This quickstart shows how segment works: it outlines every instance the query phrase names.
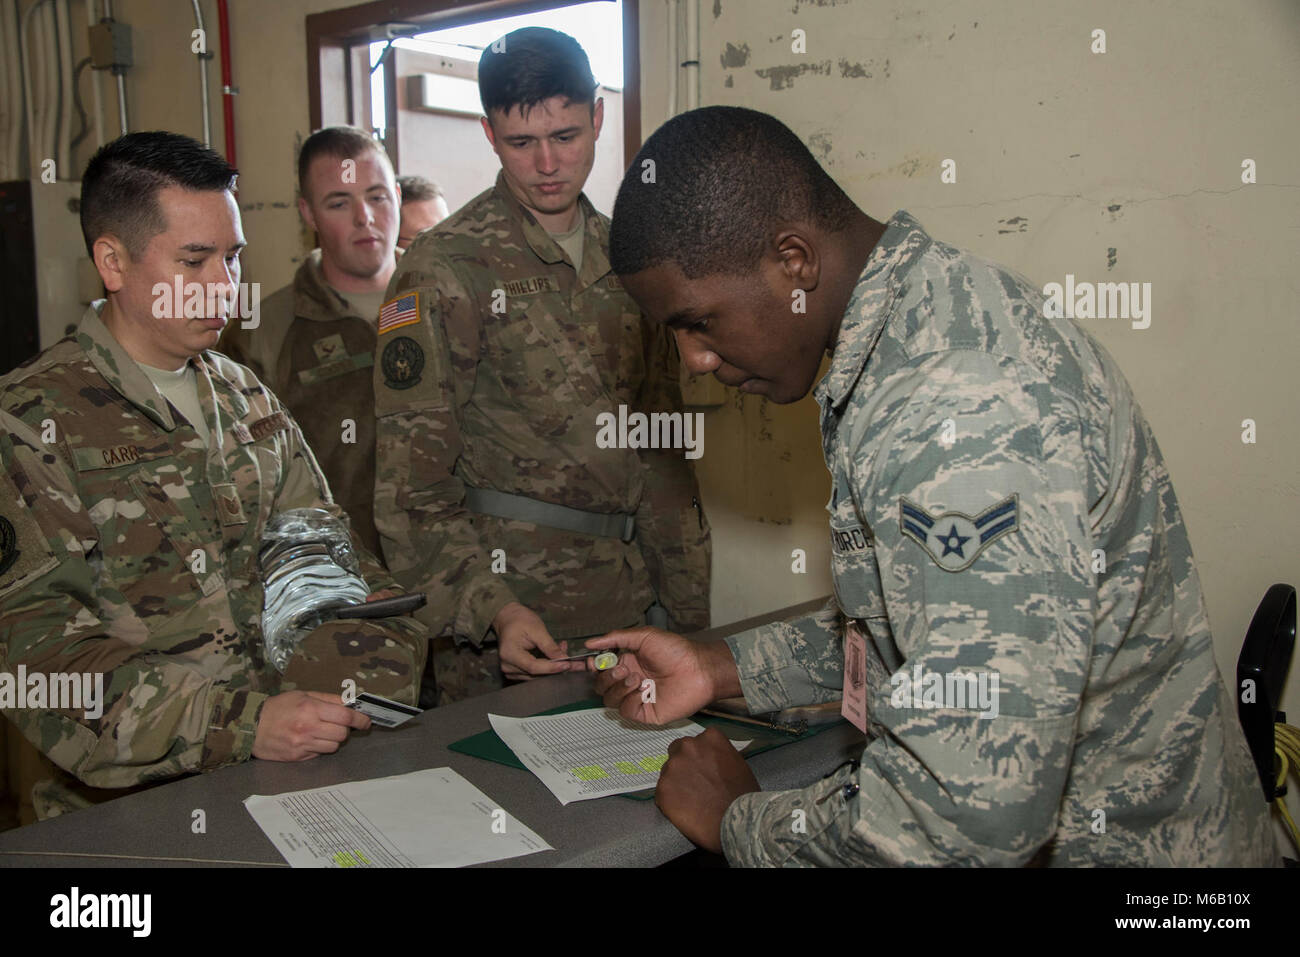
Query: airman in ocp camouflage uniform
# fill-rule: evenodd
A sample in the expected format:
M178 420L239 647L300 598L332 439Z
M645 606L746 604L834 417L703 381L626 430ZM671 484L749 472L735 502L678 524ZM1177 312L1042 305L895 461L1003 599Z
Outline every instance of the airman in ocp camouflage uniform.
M619 666L597 677L597 688L627 716L672 720L718 697L743 693L752 714L843 697L846 714L856 711L852 685L861 687L866 742L860 756L807 788L764 793L725 737L713 731L672 745L655 800L684 833L738 865L964 865L1258 866L1277 863L1266 807L1230 694L1218 672L1201 589L1178 502L1154 437L1114 359L1078 324L1044 315L1042 294L1016 274L932 239L906 211L882 224L861 213L784 124L756 111L714 106L677 116L653 135L639 153L674 172L671 199L625 176L616 207L610 256L628 288L651 318L675 327L685 365L787 403L806 395L824 347L832 363L815 391L832 494L828 504L835 599L814 615L758 627L710 647L659 632L613 635L589 645L624 649ZM808 290L806 314L790 314L791 290ZM769 207L770 177L788 185L784 199ZM639 685L656 680L658 704L643 705Z
M220 440L207 450L195 431L160 395L91 309L75 333L0 380L0 462L0 519L8 541L0 565L0 670L74 674L104 672L103 716L88 720L81 711L6 709L5 714L47 757L88 786L118 789L249 758L262 705L269 696L297 688L338 692L349 677L362 689L413 703L424 661L424 629L411 618L327 623L308 636L282 678L264 658L260 620L264 595L255 560L267 519L286 508L320 507L341 515L294 420L248 370L213 352L193 358L207 428ZM358 546L362 575L373 591L394 586L378 561Z
M250 367L296 418L338 502L367 549L378 555L381 549L373 519L374 461L374 408L371 387L376 317L395 264L394 250L398 232L397 188L391 163L381 145L367 133L354 127L338 126L315 131L302 145L298 157L299 212L320 243L297 268L292 282L261 302L257 323L231 322L222 334L216 350Z
M707 628L710 572L709 531L685 449L660 446L684 441L678 356L667 331L647 325L608 267L608 223L581 191L593 164L604 111L586 55L571 36L533 26L512 32L484 49L478 71L485 134L503 164L494 187L415 239L399 263L380 313L375 379L377 434L376 520L386 559L397 580L431 595L424 617L436 631L432 658L442 701L500 687L503 676L524 677L583 667L561 661L564 640L664 616L683 631ZM621 410L677 417L682 429L645 446L598 447L600 414L620 417Z
M417 238L399 261L380 326L375 375L377 430L376 520L390 571L406 588L426 591L443 637L434 641L434 670L446 701L501 686L492 647L482 656L456 653L451 641L483 643L497 610L514 599L537 612L557 639L590 635L637 623L657 598L677 628L688 631L708 627L709 527L701 509L693 472L682 450L597 449L596 415L620 407L658 411L681 410L677 353L665 331L648 325L607 268L607 221L582 197L586 231L581 273L499 180L496 186ZM501 491L588 512L635 518L635 541L622 541L617 533L597 536L471 512L465 505L466 488Z
M258 328L242 329L239 321L231 321L216 349L253 370L293 414L329 482L332 492L368 551L378 554L380 546L373 519L374 445L374 416L371 386L375 331L375 317L360 315L360 310L325 282L320 270L321 250L313 250L296 271L293 282L261 302ZM344 420L352 420L350 441L343 441Z

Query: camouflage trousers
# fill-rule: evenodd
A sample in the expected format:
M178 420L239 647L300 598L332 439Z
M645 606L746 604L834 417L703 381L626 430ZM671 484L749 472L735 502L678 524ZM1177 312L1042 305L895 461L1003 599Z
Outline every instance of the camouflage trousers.
M491 643L477 649L468 644L458 646L450 635L431 639L429 643L429 656L420 691L419 706L427 709L482 695L503 688L504 684L497 644Z

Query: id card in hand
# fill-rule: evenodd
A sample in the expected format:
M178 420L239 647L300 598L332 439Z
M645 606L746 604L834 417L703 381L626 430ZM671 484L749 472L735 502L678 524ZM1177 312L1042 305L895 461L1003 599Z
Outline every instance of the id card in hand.
M417 715L422 713L422 709L404 704L371 693L361 692L347 706L369 716L374 724L387 728L393 728L399 726Z

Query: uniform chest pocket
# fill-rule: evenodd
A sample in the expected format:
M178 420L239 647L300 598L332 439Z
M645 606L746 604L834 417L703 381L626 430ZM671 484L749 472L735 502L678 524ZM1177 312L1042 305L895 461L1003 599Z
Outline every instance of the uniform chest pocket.
M575 341L570 332L580 335L580 330L566 330L567 323L557 319L545 302L530 300L521 308L512 304L509 322L500 323L489 333L488 342L493 369L505 393L516 402L527 420L533 423L541 434L554 435L567 429L571 418L585 415L589 409L604 397L593 359L582 340Z
M859 619L885 618L886 612L874 543L869 531L860 524L831 521L832 568L836 600L847 617Z
M643 337L642 318L639 313L626 311L602 322L602 335L605 351L601 368L602 373L610 375L610 391L622 401L629 402L634 400L647 378L648 372L646 363L647 347Z
M159 533L161 553L170 547L171 554L161 564L170 576L173 592L182 593L196 584L205 596L221 589L223 582L219 569L212 567L211 555L204 545L208 537L193 521L176 501L180 497L187 497L189 490L176 473L150 477L146 472L130 476L129 485L137 500L143 504ZM173 565L172 554L176 560Z
M826 507L829 515L833 577L836 600L847 617L859 619L883 619L886 615L883 591L875 550L875 539L870 527L862 521L861 513L854 496L850 465L836 461L832 469L832 484L831 497Z
M374 365L374 356L371 351L358 354L346 354L326 361L322 361L319 365L299 370L296 374L298 382L305 386L317 385L358 370L367 371ZM289 399L286 394L282 399Z
M142 621L151 626L191 607L199 593L208 594L221 588L221 577L209 566L210 555L197 562L191 552L202 545L189 528L185 515L167 491L185 488L179 474L116 470L83 475L80 493L99 534L99 557L107 582Z

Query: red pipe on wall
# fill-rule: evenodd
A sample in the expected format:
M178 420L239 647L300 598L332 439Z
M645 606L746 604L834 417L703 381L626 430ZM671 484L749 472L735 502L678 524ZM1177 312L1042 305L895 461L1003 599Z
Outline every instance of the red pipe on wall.
M227 162L232 166L237 167L233 99L235 94L232 84L232 75L229 21L227 0L217 0L218 7L221 74L223 90L223 120L224 138Z

